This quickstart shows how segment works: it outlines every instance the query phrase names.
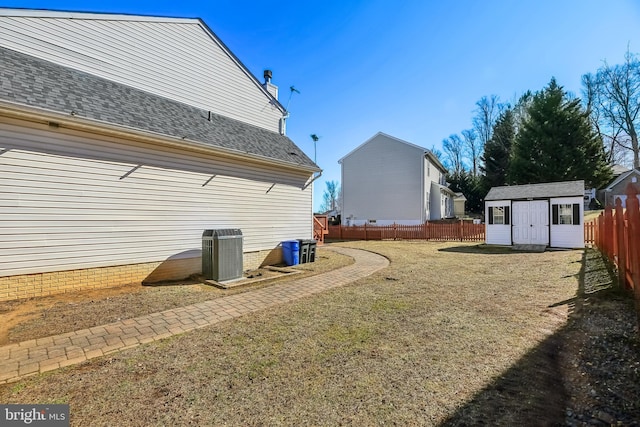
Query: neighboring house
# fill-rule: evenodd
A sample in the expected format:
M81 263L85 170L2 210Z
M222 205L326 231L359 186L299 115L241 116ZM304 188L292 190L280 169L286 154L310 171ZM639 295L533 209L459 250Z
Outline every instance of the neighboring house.
M617 199L622 200L622 206L626 208L626 199L627 197L626 192L627 186L631 183L637 186L640 179L640 169L632 169L623 173L616 178L606 187L602 191L604 202L604 206L609 206L614 207ZM640 195L637 196L640 200Z
M277 88L270 83L270 73L265 73L266 83L260 83L201 20L139 16L0 9L0 300L63 292L67 290L184 278L201 271L201 240L204 229L237 228L243 230L244 268L256 268L281 240L312 237L312 178L319 169L284 133L287 113L277 99Z
M453 202L454 204L454 216L460 218L465 216L465 211L466 211L465 207L467 199L466 198L463 193L459 192L456 192L454 198Z
M596 199L600 204L605 205L605 198L604 189L588 188L590 189L585 189L584 201L585 209L587 210L592 208L592 200ZM619 176L630 171L627 167L617 164L611 166L613 178L612 182L616 181Z
M583 201L584 193L584 181L576 181L494 187L490 189L485 199L486 243L500 245L535 244L561 248L584 248L584 227L583 223L584 207Z
M326 216L329 224L332 225L339 225L341 216L340 211L336 209L332 209L320 214Z
M430 150L380 132L339 160L341 167L342 203L342 225L376 224L380 225L399 224L412 225L453 216L453 204L454 192L447 187L445 179L446 169Z

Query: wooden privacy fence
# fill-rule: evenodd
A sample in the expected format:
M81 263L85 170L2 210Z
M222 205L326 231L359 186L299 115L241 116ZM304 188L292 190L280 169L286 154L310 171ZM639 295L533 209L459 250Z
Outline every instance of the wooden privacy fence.
M377 226L369 225L355 226L329 225L327 239L354 240L429 240L452 241L485 241L485 228L484 224L475 224L463 221L448 223L428 223L416 225L405 225L395 224L384 226Z
M633 291L635 298L638 323L640 329L640 205L637 188L631 182L626 189L626 210L622 206L622 201L617 198L615 208L607 207L603 213L595 220L585 224L585 240L589 239L609 260L617 268L619 286Z

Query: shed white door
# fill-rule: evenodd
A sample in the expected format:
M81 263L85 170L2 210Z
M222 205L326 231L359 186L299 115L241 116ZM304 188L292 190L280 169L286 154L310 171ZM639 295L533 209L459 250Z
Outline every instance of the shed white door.
M524 201L522 202L513 202L512 206L513 216L512 225L513 223L513 244L549 244L549 210L548 201Z

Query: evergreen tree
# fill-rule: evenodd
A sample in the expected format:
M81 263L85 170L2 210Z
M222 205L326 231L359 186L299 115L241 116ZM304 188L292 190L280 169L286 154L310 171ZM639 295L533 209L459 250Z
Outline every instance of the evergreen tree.
M521 128L516 137L508 173L508 182L512 184L523 184L583 179L587 185L599 188L611 179L611 167L607 164L602 142L592 127L588 115L581 107L579 99L570 99L553 77L548 86L534 95Z
M507 108L499 116L494 126L492 136L484 147L484 153L482 159L484 166L480 168L484 174L482 181L482 186L486 193L492 187L505 185L507 181L507 173L509 166L512 148L516 134L514 116L513 112L511 108Z

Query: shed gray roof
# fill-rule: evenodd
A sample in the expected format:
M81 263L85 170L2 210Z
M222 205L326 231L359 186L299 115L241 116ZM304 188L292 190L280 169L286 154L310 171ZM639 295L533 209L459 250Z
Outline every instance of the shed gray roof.
M520 185L492 187L486 196L484 201L499 200L516 200L520 199L539 198L584 196L585 187L582 179L575 181L557 182L547 183Z
M65 67L8 49L0 47L0 100L25 106L38 108L88 119L197 142L238 153L242 153L288 163L308 169L320 170L309 157L286 136L216 114L211 113L211 121L207 111L70 68Z

